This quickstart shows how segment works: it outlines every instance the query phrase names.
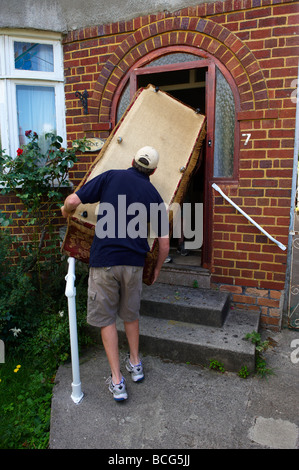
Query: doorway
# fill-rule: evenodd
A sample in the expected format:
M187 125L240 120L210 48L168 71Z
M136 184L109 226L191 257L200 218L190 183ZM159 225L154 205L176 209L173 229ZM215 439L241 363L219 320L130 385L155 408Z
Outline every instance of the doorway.
M202 114L206 115L206 76L208 71L208 67L203 67L199 68L195 68L140 74L137 77L137 89L151 84L166 92L183 103L195 109ZM166 264L170 266L187 266L202 267L202 245L193 249L188 249L188 241L194 241L194 236L190 239L186 234L180 239L176 238L172 238L170 242L170 252ZM185 198L184 202L189 203L191 208L191 232L195 230L195 225L196 217L195 210L199 210L195 203L199 203L204 204L205 146L203 143L196 168L191 179Z
M138 60L135 65L122 79L112 101L111 116L112 128L119 121L139 88L151 84L160 88L194 109L198 109L206 116L207 130L205 142L202 146L201 164L196 172L190 185L191 199L194 203L198 202L203 204L203 241L202 246L195 261L196 266L211 271L212 267L213 239L213 198L212 183L238 184L238 157L240 142L237 114L240 109L240 100L237 88L232 77L223 65L217 59L206 52L200 51L193 53L193 49L188 46L169 46L150 53ZM188 256L179 258L181 263L192 263L192 258Z

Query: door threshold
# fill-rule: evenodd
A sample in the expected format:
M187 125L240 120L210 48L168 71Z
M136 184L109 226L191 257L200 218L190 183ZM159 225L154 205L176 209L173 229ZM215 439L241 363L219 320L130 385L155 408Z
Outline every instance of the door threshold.
M171 249L169 255L172 260L168 263L164 263L159 274L158 282L175 285L180 285L194 287L210 288L210 279L211 275L209 270L201 266L201 260L200 251L196 252L190 252L187 256L183 256L176 252L176 250Z
M183 269L188 268L192 269L193 268L196 270L200 269L204 269L201 265L201 250L194 250L190 251L185 257L179 253L178 254L175 248L171 248L169 254L171 261L163 264L163 268L170 269Z

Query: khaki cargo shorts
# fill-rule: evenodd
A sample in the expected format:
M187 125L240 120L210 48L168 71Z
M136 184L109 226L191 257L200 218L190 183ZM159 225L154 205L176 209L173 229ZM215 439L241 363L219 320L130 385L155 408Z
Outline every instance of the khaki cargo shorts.
M115 323L117 314L123 321L130 322L139 319L140 301L141 297L142 283L143 267L127 266L113 266L109 267L91 267L89 272L88 289L87 321L91 326L102 327Z

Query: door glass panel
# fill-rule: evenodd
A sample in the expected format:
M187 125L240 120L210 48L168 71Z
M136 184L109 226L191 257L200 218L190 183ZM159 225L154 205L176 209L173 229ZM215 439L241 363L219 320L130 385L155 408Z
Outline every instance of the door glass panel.
M214 154L214 177L233 177L234 150L235 118L235 105L233 93L227 81L216 66L216 95L215 118L215 131Z
M121 118L124 113L130 102L130 84L129 79L127 83L125 86L118 104L117 111L116 122L118 122Z
M156 66L173 64L178 63L190 62L195 61L202 60L203 58L196 55L191 54L187 53L171 53L162 56L146 65L146 67L151 67Z
M14 41L14 53L15 69L33 71L50 72L54 72L53 51L53 46L49 44L31 43Z
M22 85L16 85L17 103L18 128L19 140L19 146L28 143L24 133L29 130L38 133L40 144L44 139L45 134L51 132L56 133L56 127L55 94L55 88L53 87L34 86ZM46 151L46 147L41 150Z
M169 65L179 63L198 61L204 59L196 55L191 54L187 53L169 53L158 58L152 61L144 67L151 67L156 66ZM124 89L118 105L116 121L118 122L126 109L130 102L129 80ZM184 83L189 80L189 70L183 70L177 73L181 75L181 83ZM167 83L169 86L170 75L165 74ZM163 81L163 74L159 74L161 78L159 79ZM156 84L159 86L163 86L163 82ZM176 75L176 79L179 77ZM143 86L141 83L139 86ZM197 80L197 74L196 77Z

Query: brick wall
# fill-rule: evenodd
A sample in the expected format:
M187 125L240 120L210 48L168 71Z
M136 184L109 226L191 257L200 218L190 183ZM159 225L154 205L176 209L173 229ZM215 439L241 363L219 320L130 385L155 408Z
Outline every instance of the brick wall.
M232 291L233 300L237 306L261 312L263 323L274 326L280 324L284 289L287 254L268 239L220 197L216 195L215 201L214 248L214 271L213 282L220 284L220 289ZM237 204L272 236L287 246L289 221L293 157L293 140L285 136L294 136L295 119L294 108L290 107L288 96L281 100L276 119L256 119L241 122L241 132L251 132L252 138L246 148L240 148L239 187L228 186L223 188L232 200Z
M183 9L174 13L165 12L69 32L64 39L66 118L68 140L86 137L107 138L112 127L111 114L113 99L119 91L119 86L132 66L148 54L162 47L188 45L212 55L225 66L235 81L240 99L240 106L237 117L240 123L239 178L233 185L217 183L229 196L274 237L287 244L290 204L295 121L295 104L291 101L290 96L296 85L299 49L299 9L297 1L271 0L226 0ZM212 279L213 285L231 292L234 304L238 307L249 308L261 313L263 324L276 329L280 325L286 265L286 254L270 241L215 192L213 196L213 234ZM70 174L75 186L79 183L95 157L94 153L87 153L79 157L79 162ZM89 92L89 115L84 115L80 102L74 94L85 89ZM250 141L245 145L244 133L251 133ZM12 200L8 203L11 210L16 201Z
M240 112L240 134L252 133L247 146L241 141L239 156L240 158L239 185L224 187L229 197L275 238L287 246L289 224L295 126L295 104L290 98L297 72L298 62L298 31L299 9L297 3L285 3L252 10L229 14L227 18L234 18L238 21L230 26L255 55L265 78L269 106L264 109ZM232 292L233 301L238 308L245 308L260 312L263 324L273 327L279 326L282 312L284 289L286 266L286 253L270 241L220 197L215 194L214 255L214 273L213 280L221 289Z
M238 88L240 99L238 118L240 122L239 183L220 185L226 194L273 236L287 245L289 221L295 123L295 105L289 97L295 86L293 80L297 79L299 30L299 12L298 3L272 0L229 0L185 8L173 14L167 12L70 32L64 40L66 88L67 126L69 139L79 138L85 135L107 137L111 126L111 112L112 100L119 84L134 63L152 51L162 47L189 44L213 55L225 65L233 77ZM286 254L251 224L217 193L213 194L213 245L212 278L213 285L232 293L233 303L239 308L248 308L261 313L262 323L273 328L279 327L281 321L286 265ZM85 88L90 94L90 114L84 117L80 105L74 94L77 89L82 92ZM93 159L93 155L84 155L72 174L75 182L80 180ZM244 133L252 135L246 146Z
M24 211L24 207L19 198L12 191L4 196L0 194L0 210L4 212L6 216L12 218L12 223L8 228L13 238L18 241L14 244L14 248L20 248L22 245L27 244L31 245L34 240L38 244L40 240L41 229L37 229L36 225L26 225L27 220L26 220L25 215L21 216L17 215L17 211ZM62 226L65 225L65 219L62 218L59 207L57 205L57 210L52 212L51 229L47 229L43 240L43 249L40 257L40 261L43 261L43 254L47 253L48 254L53 253L52 249L53 247L53 233L59 236L59 231ZM17 264L19 260L19 253L14 250L11 262ZM62 190L66 197L70 193L69 189L64 189ZM46 214L46 206L47 202L45 201L44 209L42 213ZM56 245L60 244L60 240L58 240Z

